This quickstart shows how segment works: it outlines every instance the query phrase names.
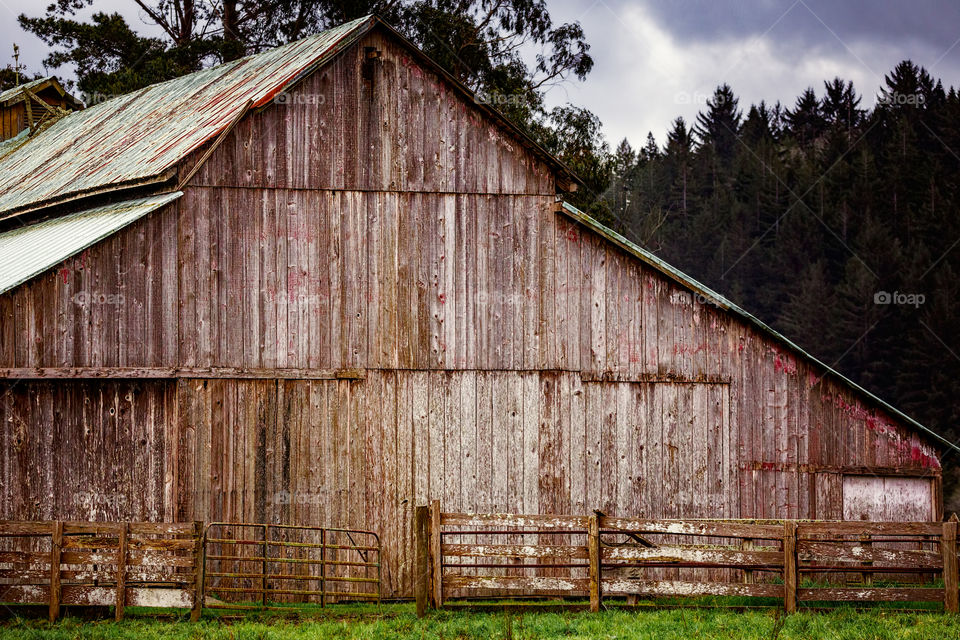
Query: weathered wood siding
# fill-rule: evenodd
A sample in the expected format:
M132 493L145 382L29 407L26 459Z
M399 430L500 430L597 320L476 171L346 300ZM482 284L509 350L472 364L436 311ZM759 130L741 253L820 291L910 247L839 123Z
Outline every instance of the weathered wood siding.
M172 471L176 468L169 443L177 441L173 388L169 383L157 381L19 381L0 386L0 519L43 520L50 519L116 521L127 519L133 514L145 521L172 521Z
M29 126L26 120L26 112L22 102L6 107L0 106L0 141L9 139L15 136Z
M450 84L417 62L412 52L388 35L375 31L287 93L279 95L272 106L243 120L193 178L191 185L271 188L401 191L420 191L430 193L555 194L554 176L548 167ZM379 60L365 60L366 47L382 51Z
M841 518L843 473L866 469L881 474L940 474L937 453L927 441L739 318L703 302L655 270L555 210L553 177L542 163L385 36L375 33L289 93L284 102L248 116L218 148L179 199L57 268L0 297L0 367L228 367L278 371L277 378L296 377L299 370L361 369L363 380L199 379L141 382L3 382L3 501L0 517L245 520L370 527L383 534L388 591L410 594L412 506L440 498L447 510L528 513L590 513L648 517ZM63 497L81 486L126 492L114 513L92 510ZM380 48L383 61L362 63L365 45Z

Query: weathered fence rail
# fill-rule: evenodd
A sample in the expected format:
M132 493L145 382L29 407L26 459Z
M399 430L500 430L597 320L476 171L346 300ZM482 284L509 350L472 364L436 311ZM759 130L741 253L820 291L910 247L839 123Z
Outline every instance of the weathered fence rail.
M202 523L143 523L139 522L101 523L52 521L44 522L18 522L0 521L0 603L48 605L50 619L55 620L64 605L115 606L117 619L123 618L125 606L190 608L194 619L200 615L199 572L201 552Z
M381 599L381 547L376 532L352 529L249 523L164 523L22 522L0 521L0 604L48 605L50 620L58 618L62 606L115 606L117 619L123 618L125 607L190 608L193 621L199 619L202 608L263 608L272 603L321 603Z
M591 609L598 610L604 596L740 596L782 599L786 610L793 613L800 602L875 601L943 602L946 611L958 613L957 519L942 523L691 520L658 520L589 516L561 516L442 513L438 502L417 508L415 526L419 580L415 586L419 613L429 604L438 608L451 599L499 596L589 596ZM873 584L874 577L905 578L909 586ZM943 578L942 586L926 578Z

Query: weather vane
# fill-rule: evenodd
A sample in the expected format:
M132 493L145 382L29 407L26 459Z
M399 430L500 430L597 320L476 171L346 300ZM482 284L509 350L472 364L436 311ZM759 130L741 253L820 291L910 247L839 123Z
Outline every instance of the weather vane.
M13 55L15 62L14 68L15 74L15 86L19 86L20 75L19 54L19 47L15 42L13 45L14 55Z

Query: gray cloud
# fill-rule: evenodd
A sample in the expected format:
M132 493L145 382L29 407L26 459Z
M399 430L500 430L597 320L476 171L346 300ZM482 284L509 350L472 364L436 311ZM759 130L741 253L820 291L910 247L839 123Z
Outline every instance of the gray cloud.
M946 50L960 37L960 5L940 0L874 0L869 2L842 0L783 0L721 1L659 0L644 3L649 9L651 15L675 36L702 40L757 36L773 28L781 38L810 42L822 42L833 47L831 30L842 40L877 39L901 42L919 41ZM632 4L614 0L609 3L615 10ZM785 29L778 29L773 25L783 25Z
M692 122L716 86L727 81L740 97L743 108L763 100L791 105L802 90L811 85L821 94L824 81L837 76L853 81L869 107L885 76L899 61L909 58L926 67L946 85L957 85L960 73L960 2L956 6L927 0L860 3L823 0L716 0L712 2L598 0L594 2L555 0L549 6L556 21L581 21L597 64L585 83L569 83L550 93L549 102L556 105L568 101L588 107L599 116L612 143L626 136L636 146L642 145L648 131L652 131L661 145L672 120L679 115Z

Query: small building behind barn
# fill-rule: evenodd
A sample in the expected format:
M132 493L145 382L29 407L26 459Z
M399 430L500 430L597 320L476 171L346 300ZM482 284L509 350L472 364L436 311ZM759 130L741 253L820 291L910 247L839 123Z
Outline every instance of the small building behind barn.
M448 511L626 515L662 517L931 520L942 518L940 456L951 444L824 365L735 305L563 202L576 176L382 22L371 16L277 49L124 95L60 117L0 160L0 518L299 523L374 529L383 537L385 595L409 596L412 588L412 509L437 498Z

